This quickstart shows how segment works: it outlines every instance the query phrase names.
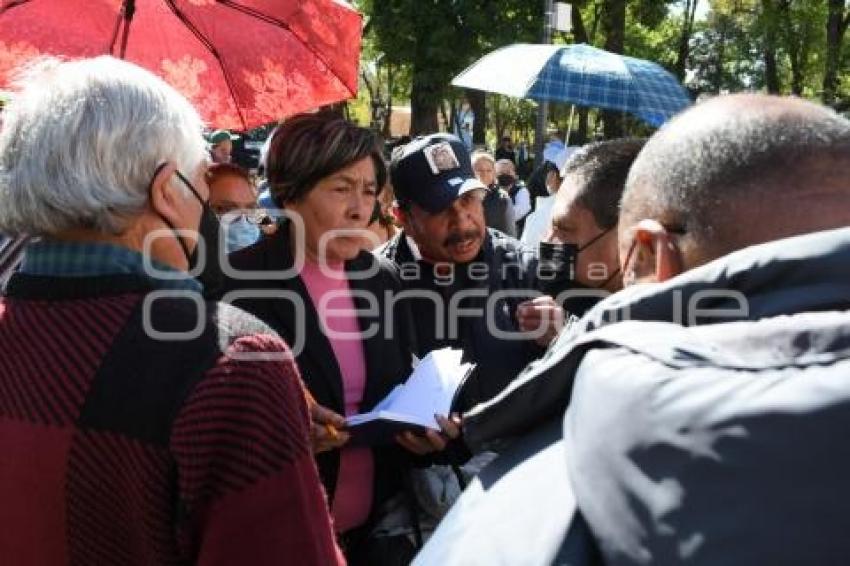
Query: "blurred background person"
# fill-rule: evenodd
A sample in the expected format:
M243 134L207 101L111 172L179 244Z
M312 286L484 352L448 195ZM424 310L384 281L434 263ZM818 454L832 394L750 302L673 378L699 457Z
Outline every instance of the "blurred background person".
M232 160L233 143L239 136L234 135L226 130L220 129L211 133L208 139L210 160L214 163L228 163Z
M525 244L531 247L536 248L541 240L549 230L551 226L552 207L557 193L563 180L561 172L569 157L578 148L572 147L564 147L549 155L546 162L546 169L545 184L548 195L536 197L534 210L528 215L522 235L520 239Z
M471 152L473 145L473 130L475 119L475 115L468 100L464 99L455 117L454 133L464 144L467 150Z
M264 221L264 214L257 206L257 193L252 179L247 170L235 164L229 163L218 163L210 166L206 174L206 180L210 190L210 206L222 223L226 238L226 252L230 253L255 243L261 236L260 224Z
M367 238L366 249L371 250L376 249L395 236L399 230L393 213L394 193L391 184L387 181L377 198L374 210L369 222L368 231L375 236Z
M495 152L495 160L500 160L505 159L516 165L516 154L514 150L511 136L506 135L501 138L500 143Z
M497 159L495 166L496 181L500 189L504 190L511 198L513 205L515 230L514 234L521 234L524 226L527 215L531 212L531 206L530 193L521 180L517 177L515 165L511 160L505 159Z
M546 185L546 179L549 168L549 164L553 162L555 155L566 146L555 131L553 132L544 146L543 151L543 160L536 160L533 171L527 171L517 168L520 177L526 180L526 186L529 191L532 202L532 209L534 209L537 197L545 197L549 195Z
M477 179L487 188L483 203L486 226L500 231L511 236L515 236L515 227L513 203L509 195L497 185L495 174L495 160L491 154L485 151L475 151L471 156L473 170Z

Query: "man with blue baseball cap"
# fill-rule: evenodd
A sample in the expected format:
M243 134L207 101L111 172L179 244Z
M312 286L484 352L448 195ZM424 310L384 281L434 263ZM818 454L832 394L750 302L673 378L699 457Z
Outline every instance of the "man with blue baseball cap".
M403 229L378 252L399 265L400 277L409 296L417 326L418 355L446 346L463 349L466 360L476 362L479 371L467 382L456 410L492 398L528 363L543 353L531 334L522 332L517 323L516 306L537 294L536 252L513 238L486 227L482 203L486 187L476 178L467 149L457 137L447 134L434 134L417 138L394 152L389 169L396 198L396 215Z
M485 235L482 202L486 188L474 174L469 156L459 139L451 135L436 134L414 140L396 151L391 162L391 178L401 213L400 219L407 233L411 235L420 253L433 262L462 263L472 261L478 254Z

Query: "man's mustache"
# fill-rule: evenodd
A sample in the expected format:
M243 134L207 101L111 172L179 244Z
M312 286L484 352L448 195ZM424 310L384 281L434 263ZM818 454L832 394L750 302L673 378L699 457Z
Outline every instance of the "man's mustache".
M467 231L451 234L445 240L443 245L447 247L469 240L480 239L482 236L481 232L477 230L472 229Z

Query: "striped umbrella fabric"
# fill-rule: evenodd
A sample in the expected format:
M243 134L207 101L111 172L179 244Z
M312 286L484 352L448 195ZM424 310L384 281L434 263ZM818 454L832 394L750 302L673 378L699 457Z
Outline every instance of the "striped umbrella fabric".
M613 53L584 44L560 45L515 44L489 53L457 76L451 83L456 86L542 101L556 101L591 107L625 111L656 127L691 104L690 96L673 75L656 63Z

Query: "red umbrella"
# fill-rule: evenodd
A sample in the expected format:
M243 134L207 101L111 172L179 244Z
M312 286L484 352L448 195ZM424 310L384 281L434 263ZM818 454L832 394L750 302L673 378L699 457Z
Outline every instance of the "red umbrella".
M34 57L46 55L79 58L108 54L123 58L157 73L191 100L206 121L216 128L247 129L303 111L356 96L361 32L361 14L341 0L0 0L0 88L7 87L14 69Z

